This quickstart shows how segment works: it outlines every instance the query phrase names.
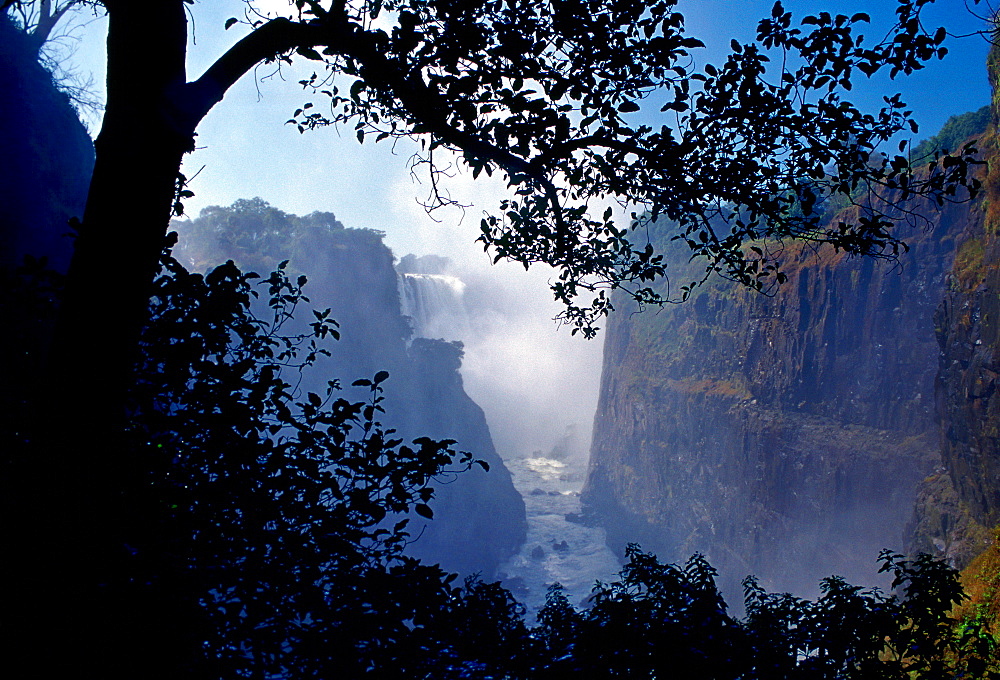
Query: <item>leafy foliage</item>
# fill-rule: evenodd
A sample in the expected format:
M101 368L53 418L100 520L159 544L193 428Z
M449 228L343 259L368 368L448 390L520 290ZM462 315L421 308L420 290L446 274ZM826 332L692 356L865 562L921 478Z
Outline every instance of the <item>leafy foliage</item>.
M895 28L880 42L868 45L856 29L870 20L866 14L807 16L796 24L779 1L759 24L755 42L735 42L724 64L692 71L691 51L703 44L687 34L675 0L432 1L412 0L347 3L342 13L305 0L296 3L302 19L320 25L354 25L355 47L297 51L299 56L324 63L326 69L302 84L329 99L331 112L307 102L290 120L302 130L328 124L352 125L360 140L412 136L423 138L424 153L416 162L428 164L435 189L445 173L433 158L446 148L461 158L473 174L502 172L513 193L496 214L483 218L480 239L497 258L552 264L562 272L552 291L566 306L564 316L587 335L611 305L604 291L624 287L641 302L663 302L648 282L666 275L659 254L630 238L628 228L614 225L612 209L593 216L590 207L610 201L641 208L632 230L663 215L678 223L677 236L706 261L708 269L765 292L784 279L777 253L755 244L792 237L827 244L854 254L894 258L905 248L891 226L908 218L893 209L899 201L917 195L942 203L978 192L979 182L971 175L975 149L965 149L923 174L915 174L906 157L881 155L876 149L902 131L917 129L899 95L887 96L882 110L865 114L845 98L857 76L908 74L945 55L945 28L926 31L920 13L929 0L898 0ZM855 217L828 226L817 204L837 195L862 206ZM662 124L640 124L632 117L647 99L670 118ZM368 23L385 12L395 12L397 24L388 32ZM446 194L436 193L430 208L449 202ZM351 85L343 92L333 81L346 75ZM586 291L596 296L580 305L578 297Z
M953 613L959 622L958 628L960 648L957 655L966 655L983 661L980 675L987 678L989 672L1000 676L1000 539L1000 528L994 528L992 544L963 570L961 577L962 583L969 596Z
M301 281L289 279L283 266L261 282L228 263L205 275L190 273L168 256L156 286L138 381L130 402L131 500L127 579L107 591L108 596L158 598L163 631L184 631L201 653L179 665L190 677L328 677L334 668L338 677L539 678L581 677L783 679L995 677L995 644L988 631L967 619L958 627L948 614L964 596L955 571L925 555L912 560L886 551L881 564L893 577L893 594L850 585L836 576L825 580L816 602L764 591L752 578L745 581L745 619L732 617L715 584L715 570L699 555L682 566L666 565L632 545L618 581L597 584L586 608L574 608L558 585L552 587L534 628L526 625L523 608L505 588L472 577L455 586L453 576L403 556L407 510L430 514L431 478L449 467L467 468L476 461L455 455L447 441L418 440L407 446L379 423L385 372L355 382L370 391L368 401L355 403L339 398L335 380L325 394L298 394L297 380L338 330L321 310L307 332L287 336L282 330L304 298ZM52 297L52 283L43 276L35 287L44 306ZM272 314L264 321L251 313L256 292Z
M842 98L857 73L909 73L943 52L944 31L924 31L919 11L930 0L899 0L896 26L883 41L868 48L853 31L865 15L806 17L797 27L779 2L751 44L735 44L725 64L690 73L689 54L700 42L686 35L674 0L363 0L333 3L295 0L300 17L260 23L195 82L184 83L185 1L142 3L102 1L111 17L108 107L91 194L51 364L59 371L91 360L100 367L48 385L53 395L79 402L66 411L69 436L52 437L41 458L65 462L74 438L119 416L120 395L110 389L104 410L85 404L103 370L124 385L113 356L130 357L157 256L177 182L177 171L198 123L236 80L263 60L304 58L330 69L305 82L333 106L328 117L305 105L292 119L303 129L331 123L354 125L358 136L420 136L435 186L443 175L432 154L446 149L459 154L473 174L501 172L514 194L482 223L481 239L497 257L552 264L562 271L553 291L567 306L566 317L587 335L610 305L604 289L626 287L640 300L659 301L646 284L665 274L656 250L630 244L628 230L588 210L609 199L678 221L680 237L717 272L762 290L781 280L780 263L754 241L800 237L874 257L894 257L902 247L891 228L894 202L915 194L943 202L977 190L970 153L946 158L927 175L915 175L905 158L875 156L877 146L911 124L900 98L888 96L881 111L866 115ZM129 445L120 451L116 432L98 469L115 473L100 486L96 510L79 502L86 494L58 478L50 517L77 510L99 539L99 561L124 563L120 594L155 591L158 604L183 601L190 617L165 618L162 631L183 630L206 652L214 677L368 675L511 676L539 667L535 644L513 644L524 635L516 604L497 587L473 582L458 590L438 570L401 558L403 510L429 513L427 480L456 459L447 442L402 442L380 425L382 373L371 378L368 402L338 400L334 383L323 394L298 394L292 375L319 354L336 327L320 312L308 336L285 338L278 332L302 294L280 271L265 281L275 319L263 326L249 314L249 280L230 265L201 278L167 261L167 275L157 278L138 379L129 404ZM665 663L709 664L719 678L740 667L739 644L755 636L726 617L706 563L667 568L634 551L621 583L603 589L588 612L549 611L546 637L565 652L548 669L596 649L591 675L660 675ZM883 639L900 642L886 668L930 677L953 663L936 655L949 648L941 611L955 597L943 570L890 559L905 596L885 599L893 620ZM828 193L853 196L860 186L870 194L856 222L824 226L810 206ZM807 607L760 596L762 620L776 620L775 634L798 630ZM811 653L810 639L775 642L762 633L756 643L780 663L801 666ZM121 295L125 311L101 308L108 276L102 257L127 270ZM632 117L650 97L673 117L669 125L636 125ZM880 601L838 586L832 607L842 613ZM853 657L830 645L828 677L856 672ZM599 643L608 629L635 636L623 656ZM103 591L109 578L84 558L82 586ZM716 660L688 630L708 631L727 652ZM121 342L89 341L88 320ZM96 615L96 639L109 623L113 607ZM146 607L138 635L156 637L146 623L158 608ZM393 17L388 32L373 22L384 12ZM326 77L335 75L350 81L343 93ZM585 291L596 291L596 301L579 303Z
M576 667L584 676L595 670L599 677L661 677L665 675L717 677L736 677L741 641L737 624L726 612L726 606L714 583L715 572L702 556L694 556L684 567L660 564L653 555L641 552L637 546L629 546L626 563L620 575L620 581L596 586L588 609L575 622L559 611L563 606L558 597L550 597L539 619L548 622L550 639L571 636L570 631L561 631L555 621L568 622L576 634L572 644L562 640L573 652L556 663L556 667L567 670Z
M374 662L381 648L403 633L419 608L446 595L448 579L439 569L421 566L400 554L408 539L406 511L431 516L432 478L441 473L469 468L477 462L450 449L454 442L419 439L407 445L379 423L386 371L354 383L370 391L368 402L353 403L337 396L338 381L330 381L325 394L297 393L297 376L327 350L323 343L338 334L334 321L317 311L307 333L288 336L281 329L302 301L303 276L292 282L281 267L261 282L272 317L264 321L252 315L255 275L241 273L231 262L203 275L190 273L167 256L153 296L151 321L143 336L143 356L131 402L131 447L139 465L135 507L146 507L157 527L137 534L144 543L132 546L136 559L149 564L148 580L197 606L204 648L222 675L276 673L307 677L324 674L331 663L357 675Z
M583 611L573 610L559 587L552 588L533 634L542 642L549 656L539 677L567 677L572 672L584 677L758 679L926 678L980 678L990 658L979 653L957 655L964 634L956 628L948 613L964 596L954 570L924 554L910 561L888 551L881 554L882 569L893 574L893 594L852 586L837 576L824 579L820 598L812 602L786 594L766 593L752 577L744 581L746 617L740 621L730 616L714 582L715 573L702 556L694 556L684 567L664 565L632 544L627 551L627 562L617 583L596 585L590 606Z

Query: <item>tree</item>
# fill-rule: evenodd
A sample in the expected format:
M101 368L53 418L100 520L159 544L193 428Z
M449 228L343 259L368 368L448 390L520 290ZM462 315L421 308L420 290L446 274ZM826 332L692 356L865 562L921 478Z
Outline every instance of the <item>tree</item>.
M49 0L38 0L38 2L26 3L8 3L12 8L12 13L26 34L31 36L34 49L37 55L43 46L52 36L56 26L65 15L73 9L83 4L83 0L63 0L62 2Z
M205 275L189 273L167 253L153 288L149 321L143 330L135 382L129 392L117 502L129 512L88 537L92 551L112 553L116 559L103 562L97 594L82 618L96 629L71 629L62 622L81 623L68 608L88 598L52 599L29 593L35 606L54 605L40 611L57 652L89 676L98 662L101 676L186 677L324 677L335 664L344 677L359 677L371 669L431 665L448 636L420 619L439 621L454 600L471 603L483 585L452 591L453 576L404 556L409 511L432 518L433 480L485 464L453 449L454 441L419 438L408 444L380 422L387 371L353 383L368 390L368 401L353 402L341 397L339 380L329 380L319 394L299 389L304 374L340 333L328 310L316 310L298 333L287 328L304 301L305 276L290 279L283 264L266 279L242 272L230 261ZM56 285L42 271L28 270L13 278L24 298L10 305L44 320ZM411 630L425 631L426 650L407 645ZM57 566L70 581L77 564ZM22 632L15 627L7 632L16 641ZM4 430L4 445L16 445Z
M984 644L983 651L967 649L966 636L948 616L954 606L965 598L955 570L925 554L909 560L885 550L880 557L882 571L892 573L894 594L852 586L839 577L828 577L821 584L821 596L811 602L785 593L768 593L750 576L744 582L746 616L740 620L730 615L714 583L715 571L697 554L683 566L665 565L633 544L626 549L627 562L617 582L596 584L590 606L579 612L569 606L560 588L552 588L539 618L542 625L531 631L545 648L536 677L653 678L665 677L758 680L816 680L888 678L993 678L988 669L991 651Z
M662 214L679 221L679 235L717 271L759 289L781 280L780 268L766 247L767 239L803 238L874 257L893 257L902 246L893 231L893 201L915 195L951 201L962 184L975 191L968 155L959 154L917 175L903 157L879 158L875 147L911 123L899 97L889 97L883 110L865 115L841 97L858 73L909 73L943 53L944 30L926 32L919 13L930 0L899 0L896 25L884 41L865 47L854 29L868 17L820 14L795 27L779 2L759 27L757 42L735 45L725 64L689 74L686 57L700 42L685 34L674 0L484 0L294 0L295 18L252 21L249 31L194 80L186 74L188 0L93 0L109 18L106 115L96 143L96 164L46 368L38 384L35 453L25 480L39 495L23 507L51 532L35 537L19 535L20 574L52 603L68 599L79 612L94 610L96 631L110 618L140 614L101 609L100 584L124 547L89 542L129 516L123 471L128 469L125 402L171 213L187 194L179 163L193 147L196 127L235 82L261 62L313 61L318 74L304 83L331 104L327 117L307 103L292 117L303 130L327 124L354 125L360 140L411 136L421 140L435 185L442 178L433 155L447 149L459 154L474 174L500 172L508 181L512 197L483 222L481 239L498 258L551 263L561 271L553 292L567 304L565 316L588 336L610 305L604 289L625 286L642 302L658 300L646 283L665 274L658 255L613 222L611 211L592 217L587 205L606 198L644 207L652 219ZM856 196L860 186L872 194L855 221L824 227L811 207L826 193ZM671 126L634 125L629 117L649 98L674 117ZM766 51L774 50L788 66L768 71ZM72 574L60 574L56 565L76 563ZM2 8L25 5L19 0L3 0ZM589 290L597 295L591 303L579 298ZM348 81L343 89L329 80L334 76ZM81 613L69 627L86 625Z
M792 215L791 203L809 206L826 193L855 195L859 186L884 194L893 190L946 200L967 177L968 160L955 159L927 178L914 175L904 158L875 158L876 146L912 123L899 97L889 97L883 110L866 116L841 98L857 73L909 73L943 53L944 29L928 34L920 22L920 9L931 0L900 0L897 26L883 42L864 47L854 30L866 15L808 17L800 30L779 3L760 25L757 43L737 45L724 65L689 74L684 60L699 41L686 35L673 0L559 0L553 3L407 0L321 3L317 0L294 0L298 18L261 20L199 77L188 82L185 67L187 20L184 0L132 3L109 0L98 3L108 12L108 110L97 143L97 164L70 277L60 341L53 356L62 377L79 363L66 356L82 339L71 330L94 314L89 300L106 282L108 260L116 263L132 291L105 320L114 348L90 347L111 385L124 383L128 356L133 349L170 211L184 191L178 173L181 156L193 148L195 128L232 85L260 61L315 60L318 74L306 83L332 104L330 117L307 104L293 116L302 129L331 123L354 124L359 137L420 137L434 178L433 151L447 149L460 153L475 175L500 171L508 180L514 197L483 223L482 240L500 257L552 264L562 271L553 291L567 304L566 317L588 333L609 304L600 289L593 304L577 304L581 291L635 284L639 300L656 301L656 294L642 284L664 273L656 255L633 245L626 229L587 214L588 202L608 197L679 220L681 236L718 271L759 289L782 277L769 252L742 247L765 238L801 237L872 256L894 256L901 245L888 229L896 219L889 204L871 201L856 222L824 227L817 212ZM678 119L673 127L630 126L627 115L650 97ZM768 72L766 50L776 51L789 66ZM390 31L375 27L374 20L389 15L395 24ZM335 74L351 82L344 93L330 81Z
M74 27L67 18L90 2L86 0L36 0L38 1L7 3L10 7L10 16L23 32L38 61L51 72L60 90L66 94L80 113L98 111L101 107L98 98L94 95L93 81L63 67L72 52Z

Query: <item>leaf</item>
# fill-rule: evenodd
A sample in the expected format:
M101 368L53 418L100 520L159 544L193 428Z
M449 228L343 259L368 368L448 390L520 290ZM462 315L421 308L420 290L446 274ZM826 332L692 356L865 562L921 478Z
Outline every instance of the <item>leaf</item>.
M316 61L323 61L322 56L314 49L310 47L299 47L296 51L298 54L308 59Z
M362 79L358 79L353 82L350 88L349 94L352 100L358 100L361 93L365 88L365 83Z
M428 505L424 504L418 504L414 506L415 512L419 515L428 519L433 519L433 511Z
M633 101L627 100L618 106L618 111L621 113L629 113L639 111L640 109L639 105Z
M389 378L389 372L384 370L383 370L376 373L373 381L375 385L377 385L383 382Z
M227 19L224 25L224 29L227 30L237 23L238 21L236 18L232 17L228 19Z

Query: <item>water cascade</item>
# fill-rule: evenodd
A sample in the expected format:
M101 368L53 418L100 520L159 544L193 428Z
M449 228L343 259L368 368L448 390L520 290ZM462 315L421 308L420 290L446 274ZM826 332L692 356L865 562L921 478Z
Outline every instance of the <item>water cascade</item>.
M522 549L499 567L498 575L528 609L529 617L542 606L548 585L561 582L572 602L580 604L588 597L596 579L609 580L621 566L607 546L604 528L582 524L580 495L586 475L590 430L576 425L553 425L544 440L535 433L544 415L529 408L510 408L511 399L522 405L529 403L529 395L509 393L533 389L532 384L520 384L494 372L480 370L491 363L482 360L490 354L505 354L497 344L514 342L512 329L519 321L496 310L485 314L473 300L483 300L482 284L469 284L451 273L450 264L444 257L406 255L397 266L402 313L409 318L415 338L438 338L463 342L466 359L461 370L465 382L481 389L475 398L486 413L495 441L505 443L497 448L525 502L529 531ZM540 374L533 376L533 386L559 378ZM503 390L482 384L507 380ZM521 351L538 351L539 346ZM532 341L544 344L544 337Z
M465 284L458 277L442 274L412 273L405 272L399 275L400 300L403 315L410 318L415 337L438 338L449 340L460 340L468 337L470 329L469 316L464 303Z

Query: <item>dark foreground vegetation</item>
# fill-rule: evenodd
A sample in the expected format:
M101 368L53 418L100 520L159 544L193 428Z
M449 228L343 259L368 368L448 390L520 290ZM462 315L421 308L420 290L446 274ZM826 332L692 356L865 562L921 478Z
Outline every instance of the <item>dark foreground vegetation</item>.
M432 516L432 477L477 464L448 441L402 441L381 425L385 371L354 383L370 392L366 402L345 401L335 380L322 395L298 391L299 378L338 335L337 324L322 311L305 311L304 278L290 279L283 264L266 279L242 272L230 262L204 275L190 273L168 254L162 260L129 404L128 444L134 464L123 500L133 511L121 534L132 536L120 570L107 573L102 596L159 612L157 640L132 640L125 620L106 652L135 660L137 651L194 652L175 665L189 678L359 677L414 678L1000 678L989 617L968 616L958 625L948 614L965 598L955 570L924 555L912 560L886 552L879 559L893 579L893 593L852 586L836 576L826 579L816 602L764 591L751 577L745 581L745 617L734 618L716 587L714 569L697 554L682 566L663 564L633 544L617 582L596 585L587 606L575 609L556 583L533 626L511 594L498 584L458 577L405 556L408 512ZM13 277L24 293L17 304L35 306L29 318L44 320L59 289L59 280L36 269ZM24 357L34 339L29 328L15 341ZM7 405L9 414L32 405L24 401ZM294 313L308 317L309 324L294 323Z

